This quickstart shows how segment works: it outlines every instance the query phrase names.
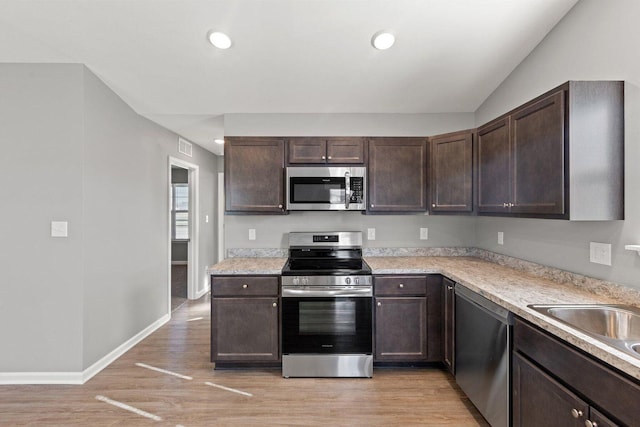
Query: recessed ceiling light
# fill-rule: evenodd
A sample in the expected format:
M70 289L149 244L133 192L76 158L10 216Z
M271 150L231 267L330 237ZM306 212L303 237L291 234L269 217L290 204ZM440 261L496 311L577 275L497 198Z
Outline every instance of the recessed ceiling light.
M220 49L228 49L231 45L231 39L225 34L221 32L210 31L208 35L209 41L216 47Z
M218 144L224 144L224 139L215 139L214 142Z
M374 34L371 41L373 46L377 49L381 50L385 50L389 48L394 44L395 40L395 36L391 32L383 30Z

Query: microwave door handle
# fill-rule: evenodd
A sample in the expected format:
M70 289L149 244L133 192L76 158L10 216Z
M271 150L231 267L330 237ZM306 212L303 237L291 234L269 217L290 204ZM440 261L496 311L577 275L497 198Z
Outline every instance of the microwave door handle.
M346 173L345 171L345 209L349 209L350 197L351 197L350 180L350 174L348 170Z

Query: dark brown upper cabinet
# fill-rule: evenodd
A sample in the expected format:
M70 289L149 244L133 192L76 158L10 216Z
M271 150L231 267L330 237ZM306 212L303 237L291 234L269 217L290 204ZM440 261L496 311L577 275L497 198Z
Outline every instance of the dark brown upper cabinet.
M623 82L597 81L571 81L548 92L501 117L479 128L477 132L477 166L478 194L477 209L480 214L579 220L616 220L624 218L624 89Z
M364 142L363 138L357 137L334 137L330 138L316 137L299 137L287 139L288 153L288 164L361 164L365 162Z
M429 182L431 199L430 211L435 214L442 213L473 213L473 130L459 132L429 137L430 149L430 178Z
M275 138L237 137L227 137L225 147L225 185L226 213L254 213L281 214L285 213L284 177L285 155L285 139Z
M393 137L381 137L368 140L368 213L386 213L425 212L427 207L427 141L423 138Z

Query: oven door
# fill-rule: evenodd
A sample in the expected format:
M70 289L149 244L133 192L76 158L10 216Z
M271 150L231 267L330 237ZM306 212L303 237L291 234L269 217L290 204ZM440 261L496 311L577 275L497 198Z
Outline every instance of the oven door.
M372 354L372 297L282 297L282 354Z

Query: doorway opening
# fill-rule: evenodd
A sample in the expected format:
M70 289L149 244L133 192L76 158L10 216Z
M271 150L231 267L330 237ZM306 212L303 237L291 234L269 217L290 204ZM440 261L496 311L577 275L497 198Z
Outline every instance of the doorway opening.
M169 308L171 312L178 308L188 300L196 298L198 275L198 184L198 166L170 156L169 166L169 252L168 275L169 279L168 292Z

